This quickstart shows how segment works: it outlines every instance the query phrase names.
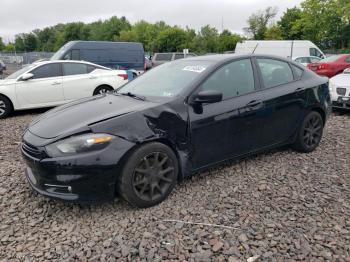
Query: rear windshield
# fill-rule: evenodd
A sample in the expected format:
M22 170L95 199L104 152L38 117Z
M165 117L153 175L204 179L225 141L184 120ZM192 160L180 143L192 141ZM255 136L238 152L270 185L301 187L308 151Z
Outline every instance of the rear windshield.
M319 61L319 63L326 62L334 62L338 60L340 57L341 59L341 55L335 55L328 57Z
M166 63L153 69L132 81L125 85L116 92L121 93L128 93L128 92L142 96L165 97L172 97L176 96L195 80L201 76L213 63L212 61L194 61L178 60L175 62Z

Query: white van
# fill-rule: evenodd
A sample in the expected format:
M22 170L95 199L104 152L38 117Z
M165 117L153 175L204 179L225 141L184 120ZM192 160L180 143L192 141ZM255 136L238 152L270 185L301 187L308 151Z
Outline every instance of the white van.
M241 43L237 43L235 51L236 54L258 54L275 55L283 57L289 57L289 58L305 56L313 56L321 58L325 57L324 53L313 43L311 41L297 40L260 40L248 40Z

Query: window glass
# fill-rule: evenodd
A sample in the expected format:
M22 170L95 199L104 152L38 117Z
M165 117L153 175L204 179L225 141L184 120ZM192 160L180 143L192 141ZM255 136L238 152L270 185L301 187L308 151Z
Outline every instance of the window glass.
M222 67L212 74L202 85L202 90L213 90L221 92L223 95L223 99L226 99L245 94L251 92L255 90L254 77L252 66L250 59L245 59L237 61L228 64Z
M184 54L175 54L174 60L180 59L184 58Z
M33 75L33 79L47 78L61 76L60 69L60 65L57 63L53 63L55 64L49 64L41 66L31 71L31 72L34 76Z
M296 80L297 79L300 79L302 77L303 71L303 70L296 66L292 65L295 75Z
M320 51L315 48L311 48L309 49L310 55L311 56L320 57L324 57L323 56Z
M80 51L76 49L77 50L72 50L71 53L71 60L80 60Z
M118 93L125 93L129 92L143 96L166 97L173 97L178 95L182 91L190 86L192 82L201 77L213 63L212 61L196 61L178 60L172 63L165 63L136 78L128 83L118 90Z
M307 57L299 57L301 58L297 58L295 61L299 63L308 63L309 62Z
M157 54L155 60L158 61L170 61L172 59L172 55L174 54L170 53L160 53L162 54Z
M272 59L256 59L258 60L258 64L261 71L264 84L265 88L268 88L288 83L292 81L293 81L293 74L291 69L288 63L286 62L281 61Z
M90 73L96 69L98 69L96 67L91 65L87 65L87 73Z
M320 59L319 58L311 57L310 59L311 63L316 63L320 61Z
M66 54L65 55L63 58L63 60L71 60L71 51L70 51Z
M73 75L86 74L88 70L87 69L87 65L83 64L75 63L63 63L63 75L66 76Z
M345 61L348 63L350 63L350 57L347 57Z

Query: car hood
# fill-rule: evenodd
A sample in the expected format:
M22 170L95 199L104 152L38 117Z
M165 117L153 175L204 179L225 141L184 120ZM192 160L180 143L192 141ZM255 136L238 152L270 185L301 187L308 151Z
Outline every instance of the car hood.
M42 138L49 139L58 137L67 136L80 132L90 130L89 126L123 115L153 107L158 104L151 102L138 100L130 97L111 94L98 96L85 99L78 100L56 108L51 110L37 118L30 124L28 128L31 133Z
M0 80L0 86L12 84L16 83L16 80L14 79L2 79L4 80Z
M350 74L339 74L332 78L331 79L330 81L334 83L336 86L341 87L350 87Z

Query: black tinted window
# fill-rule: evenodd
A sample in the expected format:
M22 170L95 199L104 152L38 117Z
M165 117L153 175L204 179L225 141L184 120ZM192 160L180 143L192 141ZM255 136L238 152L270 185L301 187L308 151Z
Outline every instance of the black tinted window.
M155 60L158 61L170 61L172 58L172 53L165 53L163 54L157 54Z
M293 75L291 68L287 62L279 61L280 60L266 59L256 59L258 60L258 64L261 71L264 84L265 88L268 88L288 83L294 80Z
M221 92L223 95L223 99L226 99L252 92L255 90L254 80L254 76L252 67L250 59L245 59L230 63L222 67L212 74L202 85L202 90L215 90Z
M180 59L184 58L184 54L175 54L174 60Z
M47 78L61 76L60 67L61 66L57 63L53 64L50 64L44 65L31 71L31 72L34 76L33 75L33 79Z
M87 65L83 64L73 63L63 63L63 75L66 76L73 75L86 74L88 70L87 69Z

